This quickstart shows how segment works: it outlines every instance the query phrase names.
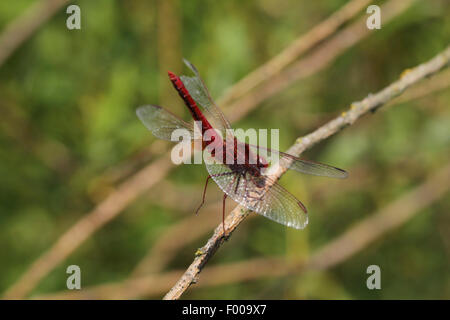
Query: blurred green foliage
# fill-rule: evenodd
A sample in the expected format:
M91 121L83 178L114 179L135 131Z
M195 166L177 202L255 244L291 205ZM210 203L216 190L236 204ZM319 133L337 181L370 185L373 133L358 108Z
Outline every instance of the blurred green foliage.
M83 29L70 31L65 26L67 15L63 9L35 33L0 69L1 122L0 129L0 262L0 289L5 290L65 231L101 201L116 182L102 186L98 177L137 156L140 151L155 140L134 115L136 107L143 104L160 104L187 119L187 113L165 76L167 70L181 72L181 58L186 57L198 67L213 96L217 97L238 80L285 48L297 37L344 5L345 0L307 1L287 0L217 1L171 1L172 8L166 18L158 1L80 0ZM310 224L305 231L290 230L261 217L247 220L218 252L211 265L257 257L286 255L286 259L304 258L343 232L354 223L370 215L423 181L432 172L448 162L450 139L449 89L423 98L392 106L362 119L358 123L308 151L305 157L347 169L351 177L345 181L335 181L289 173L280 182L307 205L311 213ZM189 298L325 298L329 299L450 298L450 201L448 194L399 229L390 233L331 270L193 290L185 295ZM425 61L447 46L450 38L450 2L443 0L421 1L395 20L348 50L323 71L293 85L262 104L234 126L245 128L280 128L282 149L348 107L350 103L382 88L396 79L404 69ZM87 241L40 283L34 294L65 290L67 265L76 264L82 268L82 287L123 280L169 226L193 213L194 207L168 207L150 195L153 190L141 197ZM177 187L191 189L190 193L177 193L179 199L195 195L200 200L206 169L201 166L179 166L166 178ZM34 2L22 0L0 2L0 30ZM382 272L382 291L366 289L366 267L372 264L380 265ZM207 235L181 252L168 267L183 269L189 264L197 247L204 243ZM219 199L220 194L216 186L209 188L207 200ZM352 172L363 172L364 183L357 185L359 177L352 178ZM233 208L231 199L226 206Z

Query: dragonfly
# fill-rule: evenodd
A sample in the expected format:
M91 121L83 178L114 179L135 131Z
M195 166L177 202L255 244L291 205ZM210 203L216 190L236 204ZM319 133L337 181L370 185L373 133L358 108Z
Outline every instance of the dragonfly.
M222 219L223 235L226 236L225 223L225 201L228 196L242 206L261 215L286 226L302 230L308 223L308 212L303 203L278 183L279 175L275 170L271 170L275 165L284 170L292 170L311 175L345 179L348 175L346 171L332 166L303 159L277 150L239 141L234 135L229 122L210 96L207 88L194 65L184 58L184 62L194 75L188 76L178 76L169 71L168 75L171 82L186 106L195 122L188 122L183 120L169 111L157 105L147 105L140 107L136 110L137 115L149 131L158 138L171 141L174 130L181 129L187 130L193 140L196 129L201 131L201 148L209 159L205 163L208 174L203 191L202 201L196 211L196 215L204 203L208 183L211 178L223 192Z

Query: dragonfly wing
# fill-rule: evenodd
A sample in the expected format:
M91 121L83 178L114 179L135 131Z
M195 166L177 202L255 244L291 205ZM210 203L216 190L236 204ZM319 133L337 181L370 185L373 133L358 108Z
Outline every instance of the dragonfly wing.
M266 181L272 183L272 186L262 195L260 200L256 203L256 207L254 210L258 213L268 218L284 225L298 229L304 229L308 223L308 217L305 206L289 192L276 182L267 177L266 176Z
M206 166L209 173L213 179L223 191L231 198L243 206L281 224L298 229L302 229L308 224L308 217L304 205L290 193L278 184L275 180L268 176L253 177L249 174L242 175L238 172L233 172L228 166L221 164L207 164Z
M139 118L147 128L150 131L157 137L161 139L166 140L172 141L172 134L175 130L180 129L185 129L189 133L191 138L194 137L194 130L193 123L189 123L181 119L175 115L159 106L153 105L148 105L140 107L136 110L137 115Z
M194 74L194 76L180 76L180 78L186 88L192 97L203 109L208 120L211 121L214 128L219 130L222 132L222 136L225 136L226 129L231 129L230 124L223 113L216 105L212 99L208 91L195 66L185 59L184 58L184 62L187 66Z
M283 157L287 163L289 163L288 169L294 170L303 173L311 175L330 177L343 179L348 177L348 173L344 170L328 165L298 158L284 153ZM292 157L295 158L292 162L285 158L290 158ZM291 156L288 157L286 155Z
M348 174L347 172L341 169L328 165L298 158L298 157L279 151L272 149L249 144L250 148L252 152L262 156L264 158L272 165L277 164L284 168L294 170L306 174L312 175L329 177L336 178L347 178Z

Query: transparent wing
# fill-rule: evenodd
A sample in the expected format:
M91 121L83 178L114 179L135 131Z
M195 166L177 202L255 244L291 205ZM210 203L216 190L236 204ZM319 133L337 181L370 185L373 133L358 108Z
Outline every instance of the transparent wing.
M278 184L275 180L268 176L255 177L248 174L243 175L233 171L225 165L221 164L207 164L206 166L209 173L218 186L231 198L243 206L281 224L298 229L302 229L308 224L308 216L306 213L306 209L303 204L290 193Z
M147 128L149 130L157 137L161 139L171 141L172 132L177 129L183 129L188 130L191 137L194 137L194 128L193 123L189 123L183 120L166 110L161 107L154 105L148 105L140 107L136 110L136 113L139 118Z
M228 121L225 116L220 109L216 106L209 93L195 66L185 59L184 58L184 62L187 66L194 74L194 76L180 76L181 80L192 97L200 107L202 107L208 120L210 121L213 127L221 132L224 137L226 129L232 129Z
M348 174L347 172L341 169L328 165L311 161L305 160L283 152L277 150L271 149L249 144L250 150L258 155L263 157L267 162L273 165L278 163L282 167L288 169L294 170L302 173L312 175L329 177L336 178L347 178Z

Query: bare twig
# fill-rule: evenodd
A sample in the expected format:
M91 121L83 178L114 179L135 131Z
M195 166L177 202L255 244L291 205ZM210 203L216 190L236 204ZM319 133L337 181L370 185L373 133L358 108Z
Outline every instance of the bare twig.
M413 100L420 99L430 94L435 93L447 89L450 85L450 69L446 69L448 70L443 71L432 78L425 83L427 84L422 86L418 86L412 90L411 90L404 94L394 99L390 104L395 104L404 103Z
M8 59L15 50L31 36L32 36L37 29L48 20L63 6L69 2L69 0L40 0L42 1L37 1L22 15L8 25L0 36L0 67Z
M289 274L297 275L307 270L322 270L334 267L360 251L375 241L381 239L383 235L399 227L446 194L450 188L450 165L447 164L429 176L422 184L407 192L385 207L350 227L342 234L314 252L309 260L298 263L287 264L285 257L261 258L209 267L202 273L202 281L195 287L202 287L240 282L267 277L283 276ZM135 278L119 283L110 283L83 289L82 291L72 292L67 291L48 294L35 297L41 299L131 299L146 296L152 296L160 294L168 289L168 284L172 283L182 275L181 269L160 274L151 275Z
M444 51L439 54L429 61L403 73L400 79L382 90L376 94L370 95L363 100L351 104L350 109L311 133L298 139L296 143L287 152L298 156L304 151L353 123L362 116L377 109L399 95L407 88L421 80L437 72L448 65L450 58L450 47L447 47ZM198 251L194 260L182 276L166 295L163 299L178 299L187 289L191 284L196 282L201 271L204 266L225 240L223 235L222 224L215 229L213 236L208 241L205 246ZM251 212L238 205L227 217L225 221L225 228L230 235L247 216ZM283 173L281 169L278 173L279 178Z

